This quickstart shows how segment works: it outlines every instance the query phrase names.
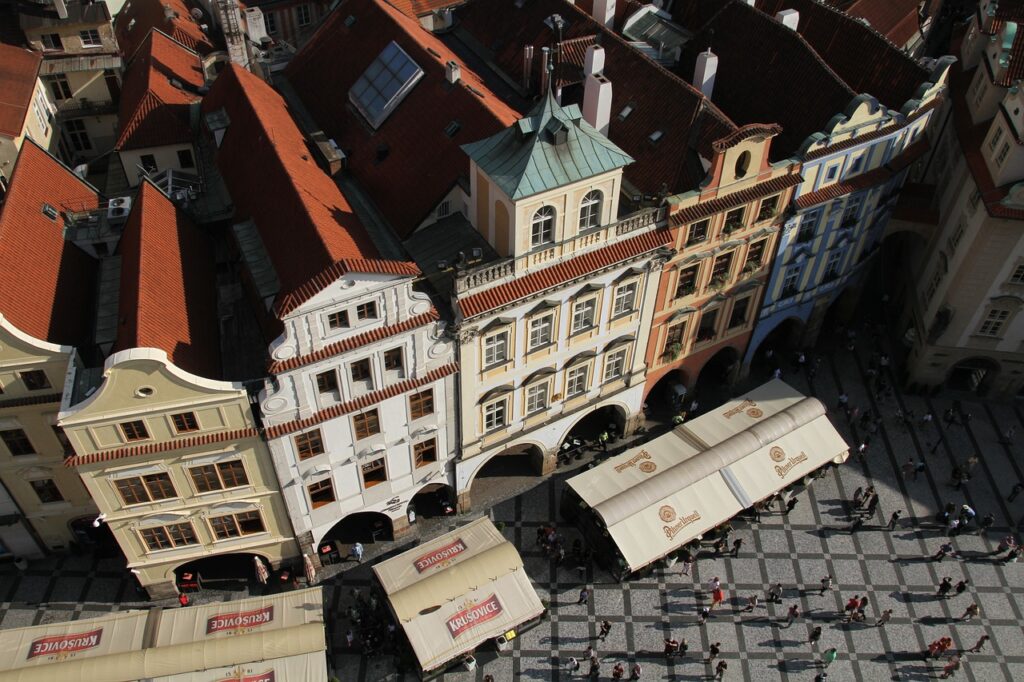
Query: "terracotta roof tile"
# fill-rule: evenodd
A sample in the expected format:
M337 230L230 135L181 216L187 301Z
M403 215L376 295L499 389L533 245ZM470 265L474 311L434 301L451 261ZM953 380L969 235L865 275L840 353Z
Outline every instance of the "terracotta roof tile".
M616 264L668 245L672 242L672 231L667 229L658 229L610 245L570 259L553 266L527 274L512 281L466 297L457 302L466 320L472 318L533 295L553 288L594 273Z
M18 328L36 338L60 344L78 344L86 342L91 332L93 320L93 291L97 262L63 238L63 216L52 220L42 213L43 204L49 204L61 212L94 209L99 205L98 191L80 178L30 140L26 139L17 160L0 217L0 312Z
M232 441L240 441L258 436L258 431L254 428L244 429L203 434L148 444L121 448L82 455L75 455L64 459L64 466L70 468L131 457L148 455L188 449Z
M672 215L670 221L673 226L685 225L712 215L724 212L735 207L748 204L760 198L781 192L800 183L803 179L798 172L778 177L733 194L688 206Z
M334 11L288 67L287 76L316 120L347 154L349 167L401 238L410 235L463 176L468 174L469 160L459 147L463 143L481 140L511 125L520 116L493 93L469 66L436 37L382 0L347 0ZM349 102L349 89L391 41L396 42L425 73L378 129L373 131ZM461 82L453 86L445 80L445 63L454 60L461 68ZM444 131L454 120L460 127L451 137Z
M414 276L420 273L413 263L383 260L356 214L334 181L319 168L281 96L261 79L233 64L223 71L202 104L204 113L224 109L230 121L217 153L217 164L233 198L237 219L253 219L282 287L274 306L277 315L284 315L349 271Z
M466 0L388 0L388 3L400 12L408 17L415 19L430 14L435 11L456 6L463 4Z
M115 147L119 149L135 149L190 142L192 138L189 109L191 104L199 100L199 95L184 88L198 89L204 86L205 80L199 56L159 31L151 31L125 73L119 109L120 132ZM172 85L171 79L177 80L183 87Z
M0 43L0 108L0 134L12 138L20 135L31 101L42 57L29 50Z
M851 16L864 20L896 46L901 48L910 41L919 33L918 12L921 0L856 0L845 8L845 12Z
M120 242L121 274L116 351L134 348L156 348L164 351L175 365L196 375L208 378L220 378L219 324L216 305L217 292L213 248L208 238L154 185L144 179L137 194Z
M312 353L307 354L271 363L268 370L271 374L277 374L289 370L308 365L353 349L361 347L434 322L440 319L438 311L432 308L429 312L415 316L393 325L379 327L366 332L354 335L326 346Z
M370 407L385 400L402 394L433 382L455 373L459 368L455 362L429 371L421 377L393 384L383 389L369 393L352 400L321 410L306 418L272 426L265 428L267 438L275 438L311 427L329 420Z
M217 49L212 39L200 28L200 24L204 23L211 27L215 24L203 9L204 20L197 22L191 15L192 9L200 6L185 0L129 0L117 14L114 20L114 29L118 44L125 58L132 59L137 49L141 46L152 29L161 30L181 44L205 56ZM165 7L169 7L175 16L169 20L165 14Z
M607 29L578 7L562 0L531 0L522 4L511 0L474 0L456 11L461 27L493 53L493 59L509 77L521 82L523 46L533 45L539 53L540 47L557 43L557 35L545 25L544 19L557 12L568 22L562 35L566 48L561 58L581 70L586 51L582 46L592 35L605 51L605 74L612 83L613 99L608 137L636 160L624 170L625 178L643 193L657 193L666 184L669 192L690 191L704 177L695 152L711 159L714 141L734 133L738 126L685 80L666 70L629 45L621 36ZM533 83L539 83L539 54L535 53ZM655 142L650 142L650 135L660 131L662 136ZM628 105L632 108L625 118L618 116ZM569 104L570 92L563 94L563 104Z

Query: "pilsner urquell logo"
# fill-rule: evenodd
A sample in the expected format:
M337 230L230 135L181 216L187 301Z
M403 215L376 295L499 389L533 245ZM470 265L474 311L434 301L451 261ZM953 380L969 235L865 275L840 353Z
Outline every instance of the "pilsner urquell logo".
M493 593L490 597L457 613L450 618L446 624L452 637L456 638L469 628L497 617L503 610L500 602Z
M234 673L229 677L216 681L219 682L275 682L276 678L274 669L262 673L251 675L246 675L240 671Z
M207 635L226 630L241 630L261 626L272 621L274 616L274 608L273 605L247 612L238 612L226 614L221 614L211 617L207 621L206 631Z
M75 653L98 646L101 640L102 628L91 631L68 635L46 637L34 640L31 644L26 660L41 656L45 656Z
M466 550L467 546L460 538L445 546L436 549L414 560L414 566L419 574L426 570L449 560Z

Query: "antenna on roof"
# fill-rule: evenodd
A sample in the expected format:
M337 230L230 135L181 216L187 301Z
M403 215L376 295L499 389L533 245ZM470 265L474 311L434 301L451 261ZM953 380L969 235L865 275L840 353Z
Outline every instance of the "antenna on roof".
M707 52L709 53L711 52L714 35L714 28L709 28L707 32L708 34L708 43Z

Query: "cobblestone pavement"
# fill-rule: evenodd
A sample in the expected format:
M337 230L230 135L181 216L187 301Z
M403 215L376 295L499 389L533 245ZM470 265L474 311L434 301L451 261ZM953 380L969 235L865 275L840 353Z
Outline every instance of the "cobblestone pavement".
M613 664L641 662L644 679L709 679L713 670L702 661L710 644L719 641L730 680L811 680L819 671L820 653L831 646L839 650L839 659L828 668L830 680L937 679L943 664L921 658L928 643L948 634L959 647L970 648L984 632L993 638L980 654L967 654L959 678L973 680L1024 680L1024 634L1020 625L1024 608L1024 563L1004 565L987 555L1024 514L1024 495L1007 502L1011 486L1024 479L1021 459L1024 437L1007 446L998 437L1011 423L1024 432L1024 407L1018 403L963 402L961 409L974 417L964 426L948 426L941 418L953 397L895 396L877 403L866 390L867 351L820 352L823 362L814 379L791 371L782 378L833 407L840 392L848 393L852 407L876 410L886 418L862 462L855 456L810 487L789 517L767 513L758 524L737 523L736 536L745 540L738 558L701 556L691 576L683 575L679 565L621 585L596 568L584 578L594 594L586 607L575 604L583 583L571 566L558 568L533 546L536 528L555 519L565 474L559 474L522 495L492 508L496 520L505 522L505 534L519 547L540 596L550 601L551 617L515 640L509 652L479 652L477 671L446 674L445 680L462 680L565 679L564 662L593 643L602 659L602 679L610 679ZM72 556L36 562L24 574L0 567L0 628L87 617L138 605L120 560ZM333 669L342 681L396 679L389 657L368 659L345 652L349 588L369 584L370 569L366 563L327 585ZM997 525L984 537L972 531L951 539L960 556L939 563L928 560L947 537L933 518L946 502L971 504L980 516L994 512ZM848 500L858 486L874 485L881 496L878 510L862 529L851 535ZM701 627L696 612L710 600L700 586L713 576L722 578L727 602ZM739 612L749 594L761 594L776 581L786 588L782 605L761 605L751 613ZM869 624L842 624L840 617L847 598L867 593ZM951 467L976 453L981 460L960 492L950 485ZM967 593L945 600L934 598L937 583L945 576L971 581ZM667 663L660 653L667 635L689 641L690 655ZM897 408L936 415L933 421L905 427L894 417ZM899 468L910 457L924 460L927 470L916 480L903 480ZM832 419L853 447L863 438L837 410ZM787 628L784 622L787 607L798 602L805 616ZM893 620L882 629L870 626L882 609L893 609ZM971 602L980 605L980 616L966 623L957 620ZM828 573L835 578L835 589L821 596L818 581ZM606 642L597 641L598 624L606 619L614 624ZM903 510L903 518L893 532L884 526L893 510ZM807 644L808 632L818 624L824 632L817 646ZM578 534L567 525L559 529L569 545ZM444 520L451 528L467 518ZM218 593L218 600L241 595Z

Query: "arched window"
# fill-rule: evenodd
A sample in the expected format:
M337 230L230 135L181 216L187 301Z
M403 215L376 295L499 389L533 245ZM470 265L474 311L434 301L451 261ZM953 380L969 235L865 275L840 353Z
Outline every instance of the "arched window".
M551 206L544 206L537 210L533 217L531 225L531 246L534 247L554 241L555 208Z
M594 190L587 193L582 200L580 207L579 230L582 231L589 229L598 227L600 224L601 212L602 192Z

